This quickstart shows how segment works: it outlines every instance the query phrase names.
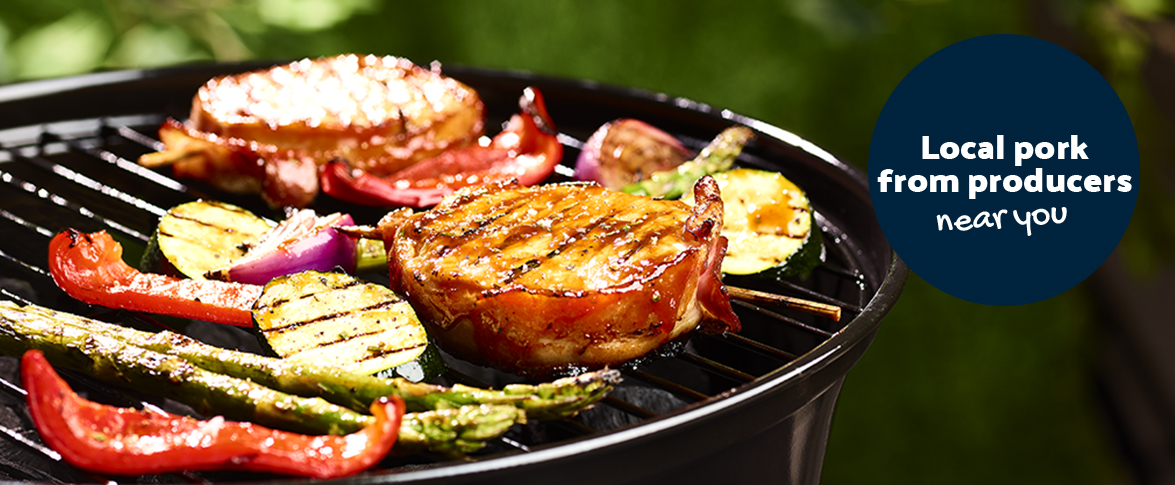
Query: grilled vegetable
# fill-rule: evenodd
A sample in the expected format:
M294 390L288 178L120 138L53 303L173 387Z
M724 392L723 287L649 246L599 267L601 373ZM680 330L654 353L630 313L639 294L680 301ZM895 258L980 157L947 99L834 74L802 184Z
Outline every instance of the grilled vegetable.
M262 286L216 281L187 279L152 273L142 273L122 261L122 246L103 230L89 235L69 228L55 236L49 244L49 270L56 284L71 296L84 302L114 308L132 310L244 326L252 325L251 310L253 303L261 293Z
M645 180L624 186L621 190L628 193L668 199L677 199L690 191L696 181L705 175L717 173L729 169L744 147L755 136L748 127L734 126L723 131L693 159L672 169L653 173Z
M369 239L366 238L357 240L356 247L356 273L362 273L376 271L386 271L387 267L386 251L382 239Z
M204 274L208 271L226 267L244 255L274 224L242 208L221 202L200 200L175 206L162 216L155 232L150 240L141 265L144 271L204 280Z
M419 378L431 378L443 372L443 363L438 355L427 353L428 339L424 328L409 304L386 287L361 281L345 274L308 271L276 278L268 284L253 308L254 322L264 344L276 355L297 361L336 367L354 373L373 374L389 371L417 360L415 367L423 371ZM427 355L422 362L417 359Z
M806 275L823 261L823 247L820 232L814 223L814 212L804 192L779 173L748 169L736 169L714 175L719 184L724 205L724 224L722 233L729 241L721 271L728 274L747 275L772 270L770 274L779 276ZM686 196L683 201L692 205L692 197Z
M152 391L190 405L198 412L223 415L231 419L247 420L278 428L318 434L342 434L356 431L369 424L370 417L317 398L299 397L273 390L252 382L215 373L196 367L183 358L128 345L116 339L71 326L58 326L51 320L35 318L11 318L3 317L4 332L0 332L0 348L6 355L21 355L30 348L40 350L56 366L85 373L106 383Z
M357 241L335 231L332 227L354 224L350 215L337 213L321 216L308 209L292 211L286 219L278 223L262 218L242 208L221 202L201 200L177 205L161 218L140 266L145 271L199 279L211 279L263 285L274 277L306 270L330 270L341 268L346 272L367 271L387 267L382 241L369 239Z
M32 305L20 307L10 302L0 302L0 344L5 338L18 339L21 334L35 335L60 327L68 327L72 335L96 335L111 338L122 344L180 357L201 369L246 380L291 394L322 397L328 401L360 411L382 396L395 395L404 399L410 411L458 408L466 405L505 404L524 410L529 419L557 419L572 416L602 398L619 378L618 372L611 370L584 373L578 376L535 385L511 384L499 391L456 385L451 388L424 383L415 383L402 379L387 379L345 372L336 368L301 363L215 347L172 332L149 333ZM15 347L0 346L0 350L15 356L24 351L19 342Z
M33 306L20 307L10 302L0 302L0 353L17 357L32 349L40 350L56 366L84 373L109 384L153 391L207 413L220 414L232 419L248 420L271 426L305 432L338 434L358 431L374 422L374 418L329 403L319 398L298 397L262 386L249 379L240 379L208 371L183 358L130 345L102 331L100 325L114 326ZM407 452L427 450L450 455L473 451L481 446L474 437L497 436L526 419L522 405L481 404L444 408L438 404L436 410L405 415L396 447ZM395 394L419 403L429 400L429 390L439 387L425 385ZM89 322L99 328L73 325L78 321ZM438 403L453 403L441 395L436 398ZM476 392L461 391L453 394L478 396ZM396 389L391 384L384 389Z
M244 256L232 261L231 266L225 266L206 273L206 278L262 285L276 277L308 270L328 271L339 268L347 272L354 272L356 265L356 242L335 230L333 226L354 224L350 215L335 213L320 217L311 209L301 209L293 212L284 220L271 230L262 235Z
M429 412L406 414L400 431L401 441L397 443L396 453L403 454L428 451L454 457L461 457L477 451L485 447L486 443L501 436L516 422L526 422L520 415L521 410L509 406L499 405L469 405L454 409L447 409Z
M627 185L641 181L656 172L672 169L684 163L689 157L687 150L676 138L661 130L639 120L626 118L612 121L600 127L586 142L577 159L575 169L575 180L594 181L607 188L617 190Z
M232 422L219 418L203 421L159 411L149 411L109 406L82 399L59 377L40 351L30 350L24 354L21 365L23 382L33 423L45 442L71 464L87 471L127 475L222 469L270 472L319 478L336 478L355 474L377 463L390 451L396 442L404 410L403 402L395 397L372 404L373 423L356 433L345 436L318 437L269 429L250 423Z

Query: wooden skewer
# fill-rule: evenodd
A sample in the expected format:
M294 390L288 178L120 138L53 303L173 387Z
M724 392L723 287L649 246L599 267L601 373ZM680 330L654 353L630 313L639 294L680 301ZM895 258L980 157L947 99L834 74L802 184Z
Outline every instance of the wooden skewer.
M347 226L335 226L336 230L346 235L351 237L371 239L382 239L382 233L376 226L364 225L359 225Z
M781 305L788 308L823 317L839 322L841 317L841 307L803 299L736 287L727 285L726 289L730 298L756 303Z
M168 166L190 157L201 155L202 151L198 149L194 148L186 150L180 149L148 153L140 156L138 163L142 166L148 168L154 168Z

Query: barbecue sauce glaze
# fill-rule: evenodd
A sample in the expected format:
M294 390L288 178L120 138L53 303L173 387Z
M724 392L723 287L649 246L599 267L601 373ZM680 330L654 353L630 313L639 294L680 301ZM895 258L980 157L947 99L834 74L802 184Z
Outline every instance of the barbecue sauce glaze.
M695 185L696 206L630 195L583 183L520 187L509 183L466 188L446 198L435 209L409 216L405 211L391 213L380 223L387 247L392 287L411 301L442 348L467 360L526 375L546 377L571 369L610 366L637 358L700 327L707 332L738 331L739 323L729 304L718 273L725 250L725 239L721 237L722 205L716 182L707 177Z

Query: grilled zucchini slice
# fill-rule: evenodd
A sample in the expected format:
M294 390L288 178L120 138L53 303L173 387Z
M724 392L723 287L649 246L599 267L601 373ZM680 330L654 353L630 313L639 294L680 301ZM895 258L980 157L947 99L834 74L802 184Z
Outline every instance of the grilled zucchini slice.
M203 280L205 272L226 267L233 261L240 257L268 231L273 227L274 223L257 216L242 208L221 202L198 200L173 207L161 219L144 253L141 266L144 271L168 274Z
M751 169L735 169L713 175L719 185L724 205L724 222L722 234L730 241L722 267L724 273L738 275L764 274L770 276L807 276L811 270L823 262L824 254L821 234L814 222L814 212L804 192L792 182L778 173ZM692 193L682 200L692 205Z
M386 287L357 279L343 273L306 271L275 278L267 284L253 309L254 324L263 346L280 357L339 368L353 372L386 376L397 375L414 380L428 380L444 371L444 365L437 351L431 348L425 329L408 303Z

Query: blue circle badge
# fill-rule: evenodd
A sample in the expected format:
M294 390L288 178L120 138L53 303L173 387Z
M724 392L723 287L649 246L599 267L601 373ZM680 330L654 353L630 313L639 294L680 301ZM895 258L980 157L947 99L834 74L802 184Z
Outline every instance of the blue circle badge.
M956 43L927 58L905 77L886 102L874 130L869 155L870 190L878 220L892 247L914 272L942 291L971 302L994 305L1019 305L1051 298L1083 281L1108 258L1122 237L1134 210L1139 182L1139 154L1133 127L1123 104L1105 79L1080 57L1048 41L1016 35L990 35Z

